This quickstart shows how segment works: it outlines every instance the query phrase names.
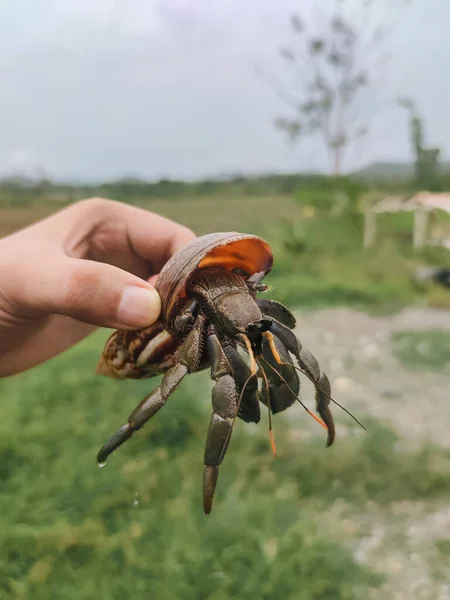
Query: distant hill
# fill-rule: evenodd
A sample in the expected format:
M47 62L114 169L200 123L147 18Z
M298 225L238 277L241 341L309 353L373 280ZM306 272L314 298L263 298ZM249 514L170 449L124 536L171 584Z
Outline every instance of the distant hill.
M413 175L413 165L409 163L381 162L376 162L352 173L352 176L365 180L369 179L382 180L405 180L411 178ZM441 163L441 170L445 173L450 173L450 162Z

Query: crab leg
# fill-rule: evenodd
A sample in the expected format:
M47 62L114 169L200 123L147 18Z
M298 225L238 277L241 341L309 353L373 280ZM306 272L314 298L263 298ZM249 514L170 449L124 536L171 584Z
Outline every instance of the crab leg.
M331 388L327 375L321 369L316 358L309 350L303 348L301 343L290 329L281 323L274 319L270 331L279 338L289 352L290 352L296 357L301 369L313 382L316 388L316 409L326 425L328 430L327 446L331 446L334 440L335 434L335 427L331 411L329 407L330 400Z
M296 324L295 318L289 310L285 306L278 302L273 300L267 299L263 299L257 298L256 302L264 315L264 316L275 319L286 326L290 329L294 328Z
M248 423L252 422L257 424L260 420L260 410L258 398L258 383L257 376L252 376L251 371L247 364L232 346L223 344L223 348L228 359L231 364L234 373L234 377L239 392L242 392L242 397L238 409L238 417Z
M266 337L263 338L262 349L263 347L263 360L261 362L261 366L266 374L269 385L268 391L264 386L259 394L259 399L264 405L269 406L270 399L270 408L273 414L279 413L292 405L295 401L298 395L300 387L300 382L296 371L290 365L294 365L288 351L280 340L273 334L273 342L275 346L275 353L273 352L270 344ZM276 359L281 358L282 364ZM267 397L267 391L269 394L269 400Z
M126 424L122 425L97 454L97 463L104 463L112 452L126 441L150 419L165 403L169 397L175 390L186 374L194 372L200 366L202 350L202 341L204 334L205 317L200 313L193 328L179 349L176 364L166 372L159 386L143 399L130 415Z
M210 514L218 476L219 466L222 462L228 446L231 435L233 423L238 409L238 394L232 368L212 325L208 329L206 350L211 363L211 377L215 382L212 392L212 400L213 410L207 436L204 457L203 490L203 504L205 514Z

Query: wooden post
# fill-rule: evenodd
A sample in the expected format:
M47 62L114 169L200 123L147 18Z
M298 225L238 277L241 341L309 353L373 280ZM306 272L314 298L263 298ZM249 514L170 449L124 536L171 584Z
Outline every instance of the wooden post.
M373 209L373 207L368 202L365 207L364 216L364 232L363 245L365 249L371 247L375 244L376 236L376 214Z
M423 247L427 242L428 224L428 211L420 207L415 210L414 219L414 230L413 245L415 249L419 249Z

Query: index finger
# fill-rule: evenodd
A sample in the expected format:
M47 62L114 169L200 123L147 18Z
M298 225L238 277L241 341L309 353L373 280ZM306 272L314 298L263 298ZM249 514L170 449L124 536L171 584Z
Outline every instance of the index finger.
M197 237L194 232L185 226L172 220L142 208L111 200L99 198L92 198L85 202L89 219L86 218L86 211L81 207L77 208L84 222L88 220L90 233L88 236L91 256L97 260L101 260L128 270L143 272L142 268L145 263L145 277L153 276L159 272L167 261L182 247ZM137 264L141 265L138 269Z
M164 265L177 251L197 237L193 231L186 227L178 223L160 215L141 209L137 209L141 212L140 218L135 221L135 214L128 224L128 233L130 241L135 252L141 257L151 263L153 272L159 272Z

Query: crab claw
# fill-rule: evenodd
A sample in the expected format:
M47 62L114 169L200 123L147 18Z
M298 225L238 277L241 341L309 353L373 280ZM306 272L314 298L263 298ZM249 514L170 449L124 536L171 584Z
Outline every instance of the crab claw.
M218 477L219 468L216 466L212 466L208 465L204 467L203 476L203 506L205 514L210 514L217 481Z

